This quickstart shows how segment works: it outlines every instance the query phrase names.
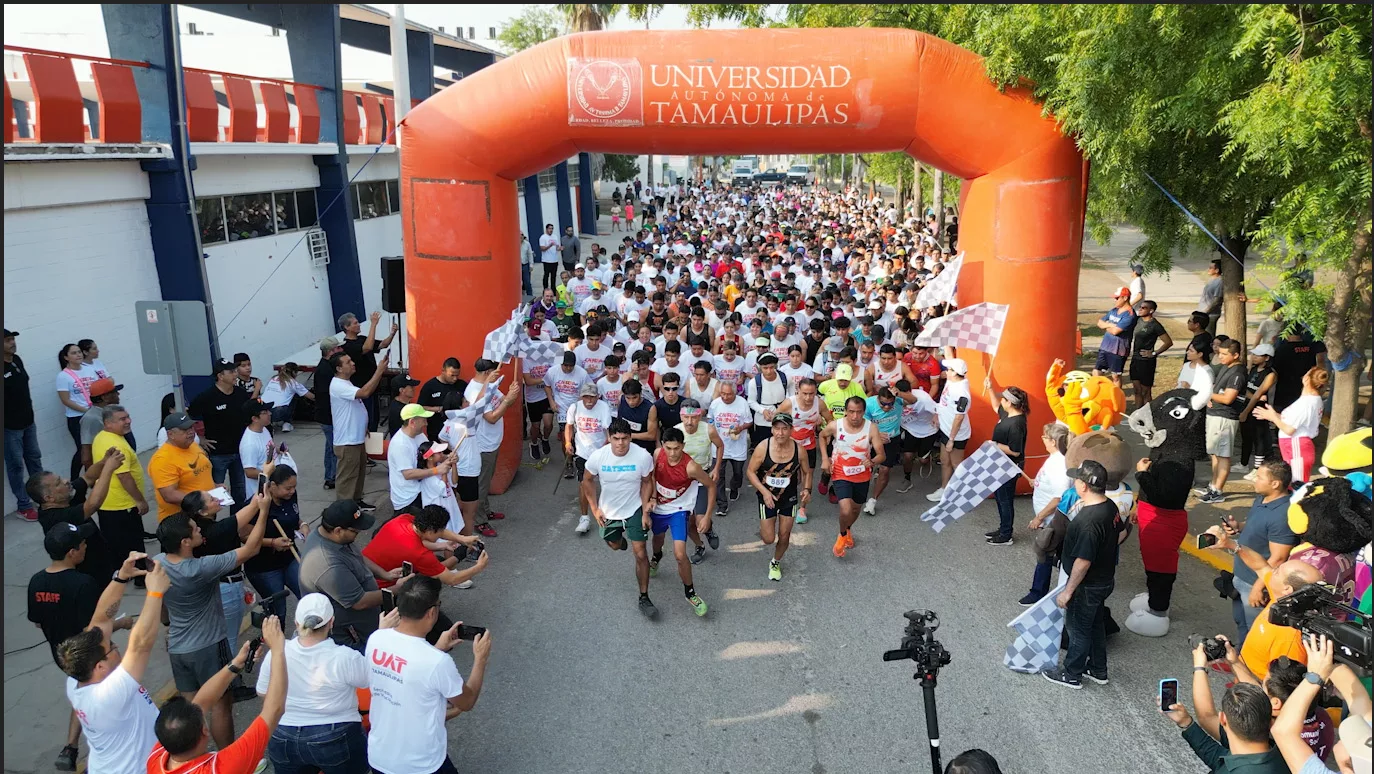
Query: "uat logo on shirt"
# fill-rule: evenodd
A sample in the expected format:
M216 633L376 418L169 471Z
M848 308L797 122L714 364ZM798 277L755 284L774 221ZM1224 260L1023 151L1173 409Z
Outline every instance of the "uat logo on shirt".
M371 656L372 662L376 665L394 672L400 675L407 662L405 659L389 653L380 649L374 649Z

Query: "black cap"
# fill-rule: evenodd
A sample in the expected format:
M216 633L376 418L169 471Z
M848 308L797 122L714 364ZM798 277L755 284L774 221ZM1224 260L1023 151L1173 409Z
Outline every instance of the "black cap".
M220 373L227 371L233 371L237 369L237 367L234 363L224 360L218 360L214 366L213 371L216 376Z
M576 365L576 355L573 351L569 350L564 352L563 359L563 365Z
M167 430L176 429L189 429L194 427L195 422L185 412L175 412L170 414L163 420L162 425L163 429Z
M391 380L391 386L393 394L399 393L400 390L411 386L417 386L421 383L406 374L402 374L395 377Z
M4 328L4 338L16 337L20 334L7 328Z
M78 526L67 522L59 522L47 531L44 538L45 551L52 557L60 557L65 556L67 552L77 549L82 543L99 533L99 527L92 521L86 521Z
M771 424L775 426L781 424L789 427L793 426L794 421L791 414L783 413L777 413L773 418Z
M347 528L358 530L370 529L376 521L372 515L361 513L359 507L356 502L350 499L336 501L323 510L321 523L326 529Z
M1091 459L1082 461L1078 467L1068 470L1066 475L1070 478L1082 481L1090 487L1096 490L1105 491L1108 484L1108 475L1106 469L1101 463Z

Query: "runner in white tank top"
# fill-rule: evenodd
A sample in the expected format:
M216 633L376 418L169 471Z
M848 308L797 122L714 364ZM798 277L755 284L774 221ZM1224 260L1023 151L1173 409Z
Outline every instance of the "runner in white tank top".
M885 460L885 449L875 424L865 418L867 402L856 396L845 400L844 415L827 425L818 438L821 460L821 469L829 468L831 473L830 489L837 497L839 508L839 534L832 550L833 555L842 559L855 544L851 532L862 504L867 501L873 472ZM827 443L833 440L833 448L827 450Z
M675 427L684 435L684 452L706 472L713 474L713 480L719 480L714 468L723 454L724 444L714 426L702 421L705 412L697 400L689 398L682 401L680 412L682 422ZM698 489L688 524L688 535L695 546L689 560L694 564L699 564L707 554L702 538L703 534L713 551L719 548L720 541L712 526L713 510L708 508L707 492L704 487Z

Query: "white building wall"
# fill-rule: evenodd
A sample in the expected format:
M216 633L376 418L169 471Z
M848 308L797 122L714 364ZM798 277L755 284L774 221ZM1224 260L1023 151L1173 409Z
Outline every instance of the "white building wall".
M161 299L146 210L147 180L136 161L6 163L4 209L4 326L19 332L18 349L28 371L44 468L66 475L75 448L68 434L63 411L55 393L58 348L83 338L95 339L103 361L124 389L120 401L129 409L140 450L155 444L162 396L171 390L171 377L144 374L134 312L135 301ZM5 512L16 506L6 483Z
M386 256L402 256L404 252L402 238L401 215L397 214L354 221L364 299L366 310L358 310L363 321L365 336L368 323L362 312L382 311L382 298L381 257ZM409 363L408 344L404 333L406 322L406 314L393 315L383 312L383 317L378 327L378 337L386 337L392 320L398 320L402 330L393 342L391 364Z

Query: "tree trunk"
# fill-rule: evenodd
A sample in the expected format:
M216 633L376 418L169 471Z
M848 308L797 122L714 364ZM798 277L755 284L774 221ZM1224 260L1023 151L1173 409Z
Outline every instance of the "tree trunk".
M1331 414L1329 420L1329 438L1350 432L1358 415L1359 383L1362 367L1358 357L1369 334L1371 293L1370 277L1371 258L1370 215L1367 211L1356 228L1351 259L1337 278L1328 310L1328 319L1325 338L1329 360L1334 364L1345 363L1347 367L1334 373Z
M1225 329L1217 331L1242 342L1243 351L1248 349L1248 338L1246 334L1246 306L1244 300L1244 263L1252 239L1244 236L1234 236L1224 231L1220 233L1222 243L1231 255L1227 255L1224 250L1220 256L1223 286L1222 318L1225 322Z
M936 168L933 173L932 204L935 213L937 229L936 234L937 243L945 244L944 203L944 172Z
M651 154L647 155L646 176L646 185L652 187L654 184L654 156Z
M904 211L906 200L906 194L904 182L904 167L899 166L897 173L895 201L896 207L899 213Z
M922 163L918 160L913 159L913 199L915 215L918 223L923 222L924 214L923 190L922 171Z

